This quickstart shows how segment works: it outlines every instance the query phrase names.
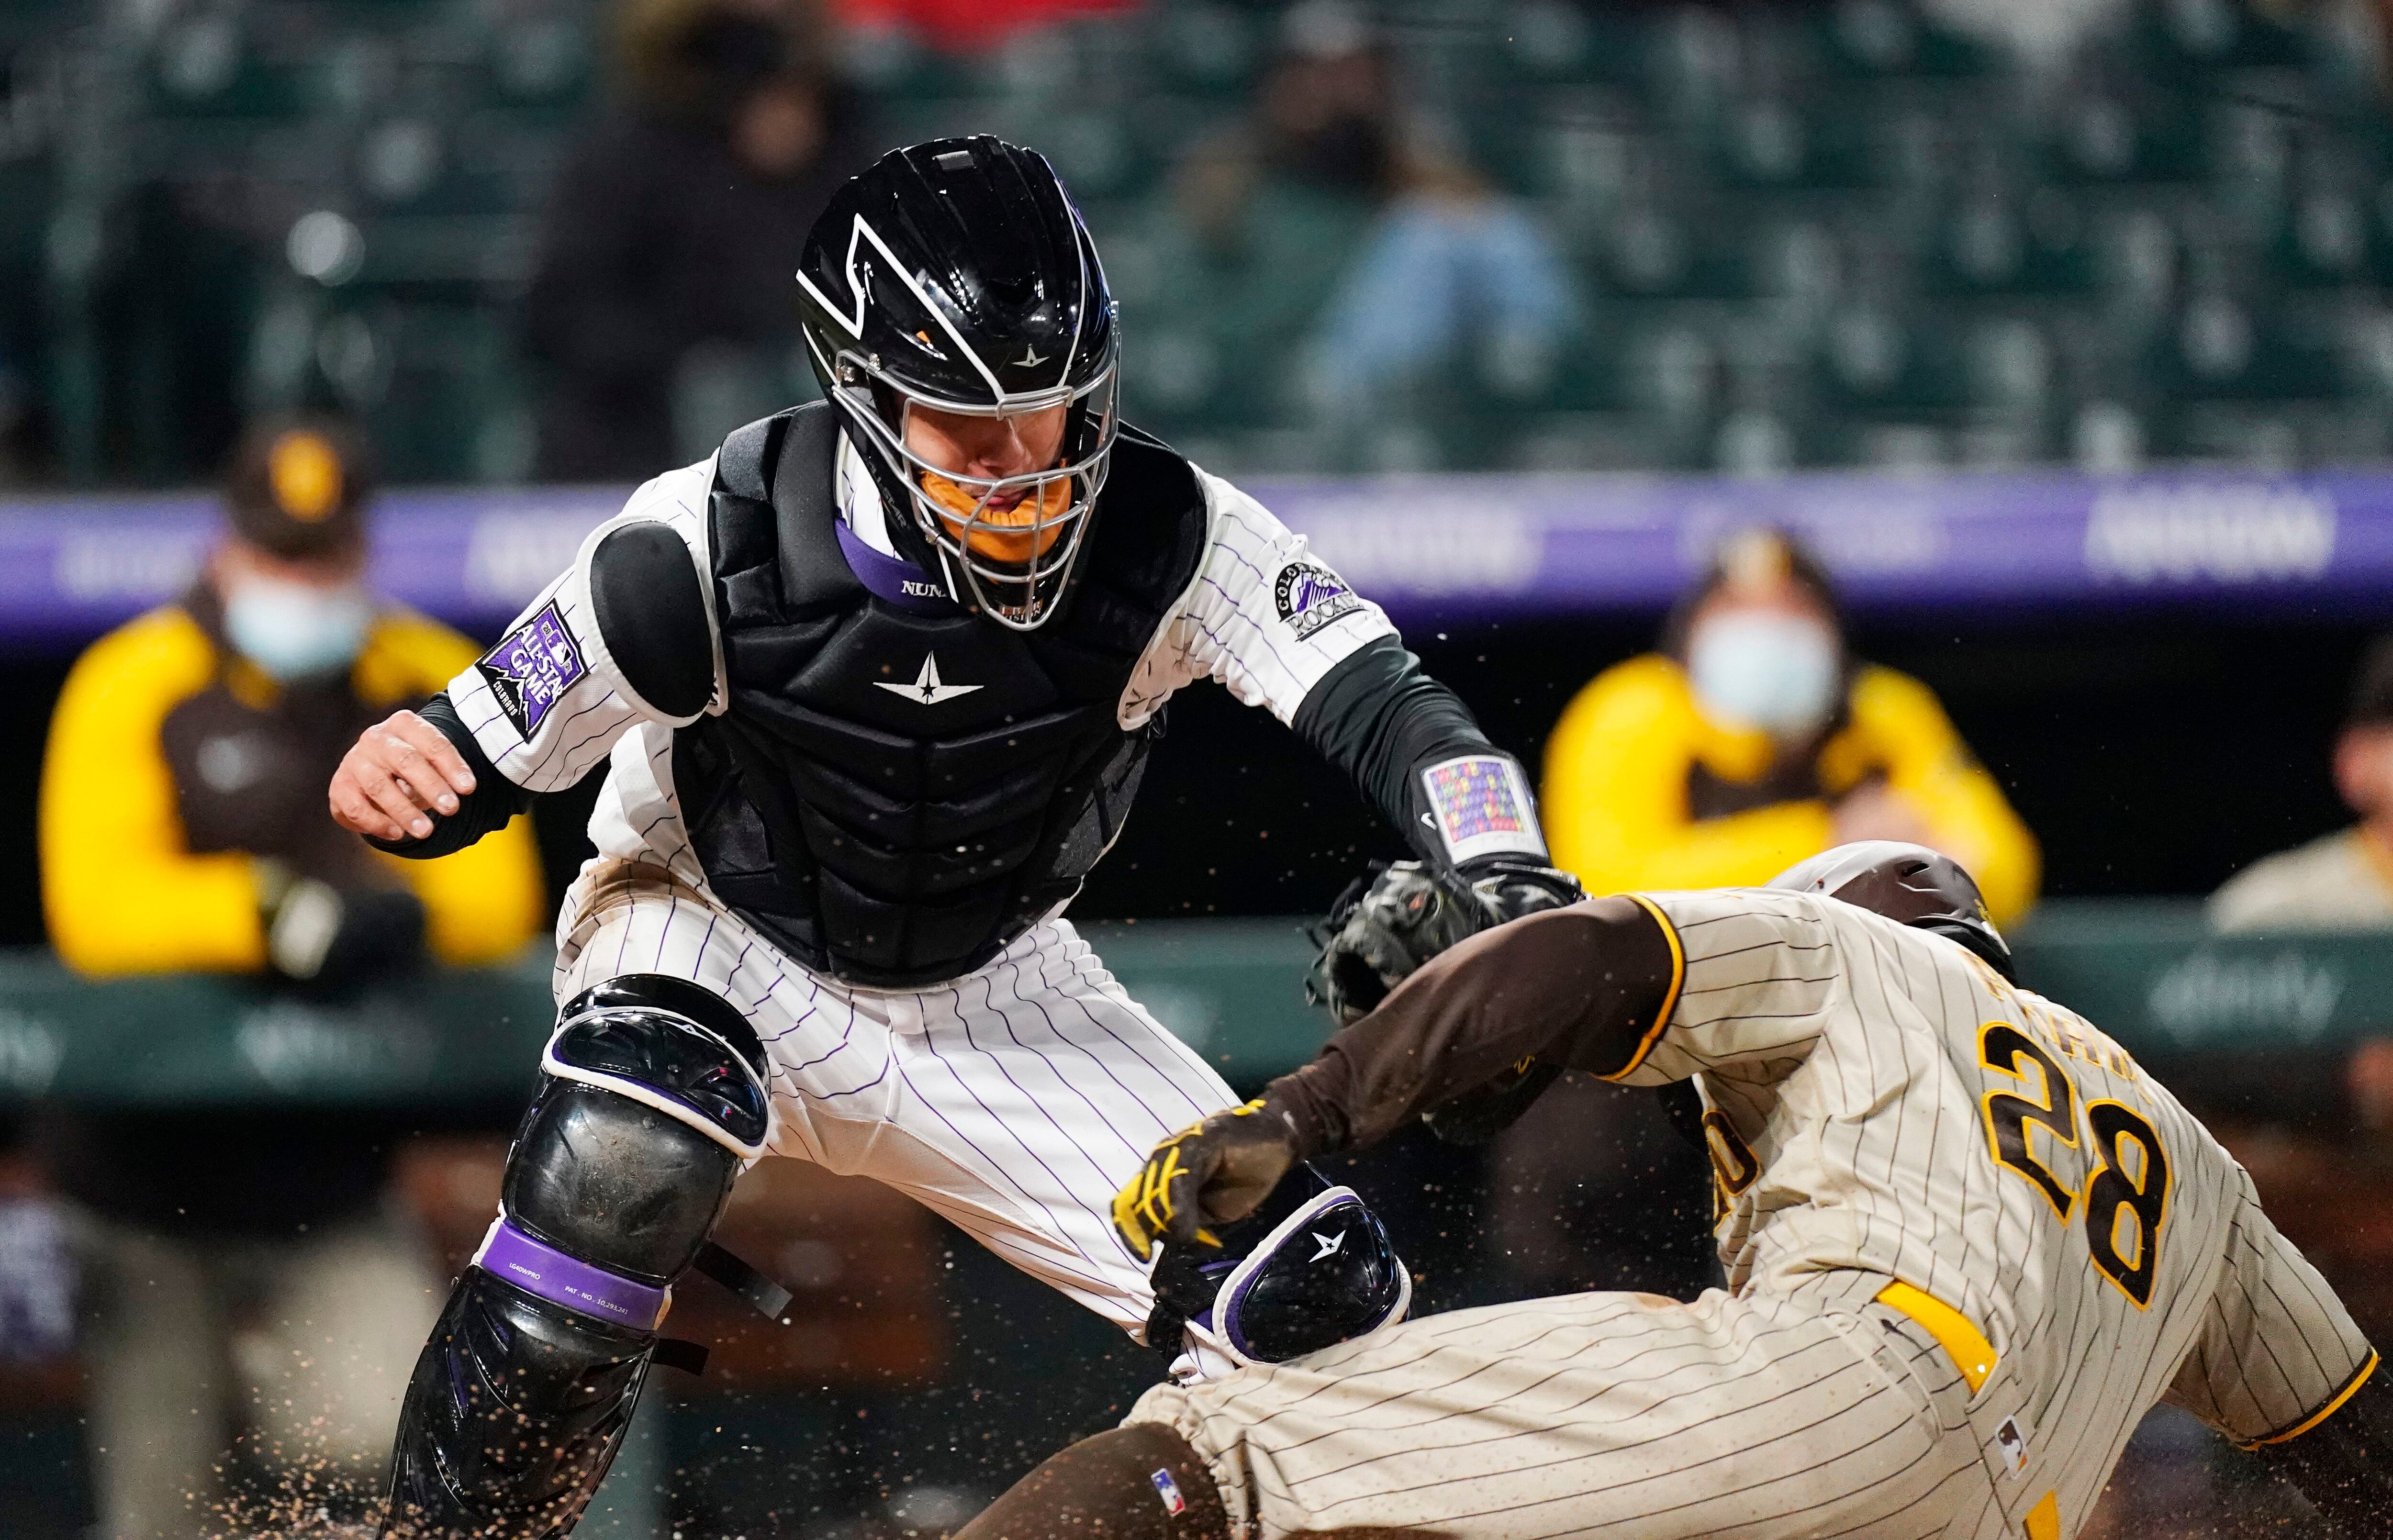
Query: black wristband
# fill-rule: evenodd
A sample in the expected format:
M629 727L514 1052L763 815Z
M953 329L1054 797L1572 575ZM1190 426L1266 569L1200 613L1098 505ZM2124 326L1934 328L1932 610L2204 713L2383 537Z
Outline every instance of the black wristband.
M462 797L456 814L426 813L435 826L433 834L421 839L387 840L369 835L362 837L375 848L410 859L425 859L454 854L502 828L517 815L528 809L533 794L506 779L489 760L444 692L433 696L416 713L448 737L475 777L476 790Z
M1333 667L1306 696L1290 720L1292 728L1327 760L1348 772L1364 795L1422 858L1440 869L1449 863L1438 832L1422 822L1423 808L1415 789L1421 766L1458 755L1497 751L1455 693L1424 672L1418 659L1393 636L1382 636L1363 646Z

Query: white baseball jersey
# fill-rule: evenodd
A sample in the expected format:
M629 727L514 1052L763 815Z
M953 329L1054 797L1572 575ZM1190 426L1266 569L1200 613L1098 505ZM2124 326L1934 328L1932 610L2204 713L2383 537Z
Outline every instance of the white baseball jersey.
M558 920L556 991L560 1001L614 974L648 971L690 979L724 995L752 1022L771 1061L776 1119L772 1151L884 1181L948 1217L1009 1260L1136 1333L1154 1305L1147 1272L1111 1228L1110 1200L1161 1137L1236 1101L1220 1077L1128 997L1066 922L1052 914L971 976L919 991L857 988L809 972L752 930L713 895L684 826L671 775L674 730L692 720L658 711L628 683L594 620L589 565L601 539L627 522L660 522L685 542L713 606L707 514L713 459L652 479L584 542L575 565L534 599L499 644L448 685L458 714L502 775L534 792L561 790L609 761L589 830L600 853L566 897ZM1211 537L1194 580L1156 632L1117 708L1124 729L1144 724L1182 686L1209 676L1287 723L1312 687L1340 660L1393 629L1378 607L1352 594L1266 509L1220 478L1201 474ZM843 447L837 493L857 536L885 551L878 498L851 450ZM929 678L925 703L976 680ZM726 698L718 641L714 705Z
M715 466L713 458L644 483L619 515L587 537L573 566L534 598L496 646L450 682L448 695L485 754L509 781L537 793L563 790L612 756L589 829L601 855L665 864L683 881L703 890L706 881L684 830L669 769L673 731L696 718L666 715L643 699L610 655L593 617L589 568L600 542L624 524L648 520L667 526L689 547L711 612L714 601L707 512ZM1338 662L1394 629L1379 607L1349 591L1270 511L1226 481L1198 470L1210 516L1210 542L1194 579L1156 633L1118 704L1118 721L1126 730L1144 724L1178 689L1209 677L1287 724L1311 690ZM879 501L843 440L839 490L843 505L869 542L880 527ZM726 696L718 640L713 712L722 711ZM1328 577L1327 584L1291 584L1290 575ZM941 677L937 687L970 687L972 679ZM1300 590L1318 597L1304 606L1282 600Z
M1505 1540L1566 1533L2065 1537L2085 1522L2134 1426L2157 1400L2171 1399L2247 1445L2295 1436L2359 1387L2376 1359L2332 1292L2262 1214L2247 1175L2164 1089L2083 1018L2009 984L1956 944L1818 895L1735 890L1648 895L1679 959L1672 991L1619 1080L1652 1085L1695 1077L1720 1197L1719 1239L1731 1286L1688 1306L1647 1296L1598 1293L1423 1319L1293 1364L1148 1393L1131 1417L1172 1424L1208 1458L1236 1516L1267 1537L1317 1529L1401 1527Z

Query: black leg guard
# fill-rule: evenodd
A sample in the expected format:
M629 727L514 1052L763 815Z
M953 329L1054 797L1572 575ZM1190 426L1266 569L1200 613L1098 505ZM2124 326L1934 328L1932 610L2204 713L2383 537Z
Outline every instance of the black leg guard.
M409 1383L393 1463L384 1535L409 1540L547 1540L572 1529L619 1448L653 1355L671 1286L704 1247L745 1162L762 1149L769 1129L761 1051L736 1011L693 984L634 977L616 980L569 1003L543 1064L551 1076L526 1116L509 1155L500 1220L451 1298Z
M453 1292L409 1384L391 1473L391 1507L383 1534L412 1540L536 1540L568 1532L584 1509L621 1443L647 1373L654 1334L609 1326L527 1294L477 1268L470 1270Z

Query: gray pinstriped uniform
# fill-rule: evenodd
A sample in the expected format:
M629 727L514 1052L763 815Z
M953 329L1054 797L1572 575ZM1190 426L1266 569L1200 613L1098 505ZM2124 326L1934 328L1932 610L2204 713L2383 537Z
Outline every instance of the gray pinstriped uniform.
M2260 1211L2248 1176L2173 1097L2083 1018L2007 983L1956 945L1818 895L1732 890L1649 895L1681 957L1674 996L1619 1079L1651 1085L1693 1077L1704 1096L1720 1206L1718 1237L1730 1286L1691 1304L1613 1292L1527 1301L1419 1320L1294 1363L1148 1392L1131 1417L1175 1426L1208 1460L1237 1520L1263 1537L1329 1529L1398 1527L1494 1540L1583 1535L2063 1537L2084 1523L2137 1420L2165 1397L2248 1444L2289 1434L2359 1384L2375 1358L2331 1291ZM1940 1300L1993 1349L1994 1363L1976 1387L1929 1321ZM1932 1296L1930 1307L1899 1310L1876 1299L1893 1282Z

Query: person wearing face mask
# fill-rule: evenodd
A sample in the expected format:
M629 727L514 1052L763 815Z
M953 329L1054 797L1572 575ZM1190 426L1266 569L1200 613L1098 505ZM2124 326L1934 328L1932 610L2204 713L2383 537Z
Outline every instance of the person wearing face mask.
M536 850L523 822L443 862L399 862L368 851L333 822L323 783L363 724L427 698L476 653L467 638L373 597L364 583L367 479L358 444L340 424L293 421L265 425L242 442L225 494L225 531L189 593L96 642L70 673L52 719L38 813L43 889L51 938L65 963L90 977L178 972L245 974L268 991L330 1004L426 964L492 962L520 948L537 926L542 892ZM331 1476L371 1477L396 1423L399 1392L438 1282L410 1232L382 1212L394 1126L356 1112L77 1110L48 1114L39 1136L59 1181L85 1215L93 1459L103 1534L177 1537L204 1531L239 1420L258 1444L324 1461Z
M1697 589L1672 613L1662 649L1607 669L1570 702L1548 744L1542 802L1557 862L1594 892L1749 884L1836 844L1879 838L1925 844L1953 857L1976 879L1996 924L2009 924L2033 902L2040 861L2035 841L1923 684L1848 653L1832 585L1817 560L1780 531L1754 529L1724 541Z

